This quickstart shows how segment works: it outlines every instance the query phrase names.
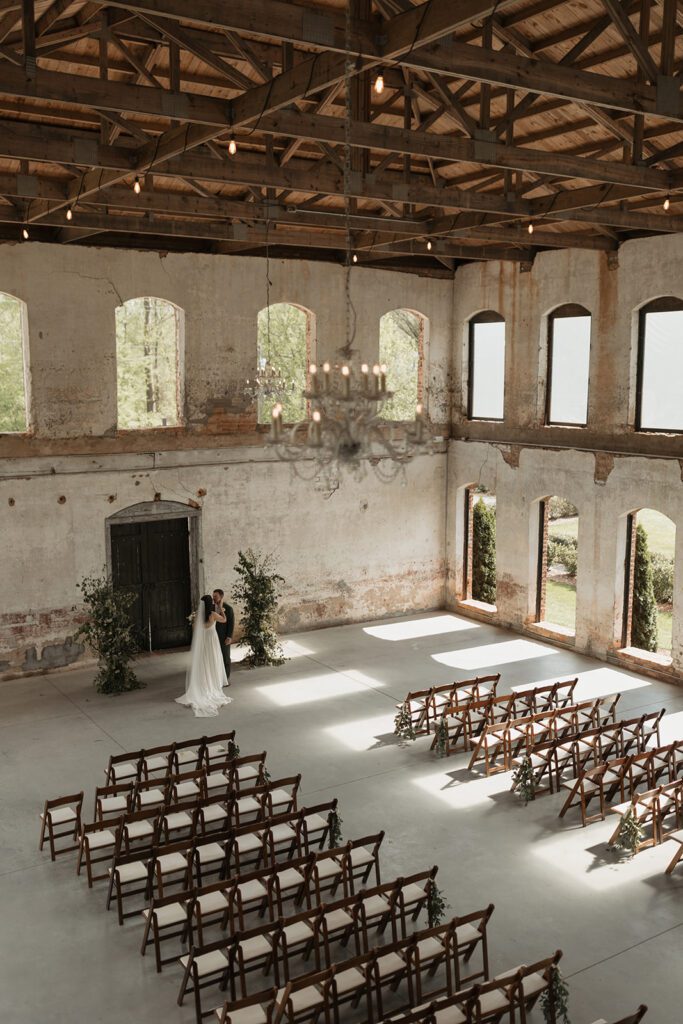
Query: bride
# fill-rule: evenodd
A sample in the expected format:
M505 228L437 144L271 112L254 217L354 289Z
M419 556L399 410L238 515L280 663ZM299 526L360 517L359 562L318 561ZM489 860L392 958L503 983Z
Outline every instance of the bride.
M202 598L194 621L190 663L186 677L186 689L184 695L176 699L178 703L191 707L196 717L213 717L217 715L220 707L231 702L231 698L224 694L222 688L228 685L219 639L215 626L216 622L226 622L225 616L215 611L211 597L205 594Z

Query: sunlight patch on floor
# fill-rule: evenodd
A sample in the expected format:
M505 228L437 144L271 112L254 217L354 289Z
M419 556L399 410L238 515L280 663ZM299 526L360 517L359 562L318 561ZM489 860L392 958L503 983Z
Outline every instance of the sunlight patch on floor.
M382 738L387 737L391 740L394 730L394 714L380 716L352 721L326 728L323 731L350 749L356 751L366 751L378 746L383 745Z
M335 697L361 693L369 688L380 689L384 684L361 672L346 673L330 673L292 680L287 682L259 687L255 688L275 704L283 707L329 699Z
M467 670L479 670L539 657L545 657L558 653L557 649L550 646L522 639L503 642L430 655L434 660L447 666Z
M442 771L412 780L414 785L423 791L453 809L469 809L491 801L492 796L508 789L510 784L510 777L508 773L479 779L471 775L465 768L453 769L452 773ZM458 777L462 774L463 778Z
M667 713L661 721L660 728L661 740L662 744L667 744L683 738L683 711L670 714Z
M641 678L636 678L606 666L575 673L579 680L574 691L574 696L577 701L587 700L649 686L649 682ZM576 677L567 673L559 676L511 687L513 692L520 692L536 687L553 684L558 681L565 681Z
M440 635L452 632L480 628L479 624L471 620L460 618L450 615L440 615L434 617L403 621L398 623L368 627L364 627L363 632L371 636L388 641L400 641Z
M607 842L618 822L617 815L609 815L607 821L570 832L565 831L548 841L537 841L529 847L531 855L551 864L554 870L567 875L572 879L595 891L603 892L638 883L657 875L663 874L672 854L671 844L665 844L639 852L633 859L623 858L619 852L608 849Z

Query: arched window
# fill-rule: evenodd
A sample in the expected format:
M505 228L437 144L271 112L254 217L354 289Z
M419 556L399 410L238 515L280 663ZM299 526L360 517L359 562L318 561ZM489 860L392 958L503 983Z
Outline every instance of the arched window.
M591 313L580 305L566 304L554 310L548 317L548 369L546 399L546 424L585 426L587 422L591 333Z
M623 629L622 646L670 658L672 649L672 620L674 593L675 524L664 514L654 509L642 508L628 515L625 574Z
M683 431L683 404L680 399L683 388L683 301L672 296L655 300L642 307L639 313L638 355L636 393L636 429L641 430L664 431Z
M423 362L425 317L408 309L397 309L387 313L380 319L379 356L380 364L386 364L388 388L393 392L394 397L387 403L382 411L382 416L390 420L405 421L415 419L416 405L423 400Z
M123 429L145 429L178 425L181 421L181 351L183 312L171 302L153 297L141 297L128 300L116 309L117 392L118 414L118 428Z
M28 353L25 304L19 299L7 294L0 293L0 433L25 432L29 426L28 409Z
M276 399L283 405L283 422L288 423L297 422L306 416L306 403L302 396L306 386L308 366L314 360L313 343L313 314L301 307L290 303L277 303L264 308L258 314L257 322L258 342L258 365L261 370L268 364L275 368L292 387ZM258 423L269 423L275 398L271 396L259 401Z
M476 314L469 323L468 396L468 419L502 420L504 416L505 357L505 319L492 310Z
M536 621L555 627L568 634L575 634L579 516L576 507L564 498L554 496L541 500L539 510L539 547L537 568L538 572L536 595Z

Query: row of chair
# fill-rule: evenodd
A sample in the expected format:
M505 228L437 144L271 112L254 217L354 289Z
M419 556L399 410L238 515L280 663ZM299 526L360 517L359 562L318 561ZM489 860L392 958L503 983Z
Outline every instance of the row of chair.
M124 781L147 779L152 776L156 777L204 766L210 768L213 762L239 756L239 748L235 740L235 729L230 732L179 741L110 756L105 772L107 785L112 785Z

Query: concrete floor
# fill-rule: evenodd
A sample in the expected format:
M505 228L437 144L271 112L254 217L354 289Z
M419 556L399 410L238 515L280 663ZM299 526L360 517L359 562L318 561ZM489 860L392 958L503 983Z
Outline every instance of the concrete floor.
M243 752L266 748L272 776L303 772L302 803L339 797L345 838L386 829L382 859L384 880L439 863L439 883L457 914L495 904L490 930L492 972L563 950L562 968L569 981L571 1024L588 1024L601 1015L611 1022L645 1002L650 1006L646 1024L681 1024L683 989L679 972L683 956L683 866L672 879L662 873L672 851L664 845L623 863L604 849L613 820L582 829L574 817L558 820L560 798L546 796L524 808L508 793L509 777L480 778L466 771L464 756L435 760L426 738L404 748L391 733L395 702L410 689L500 670L504 692L517 685L580 675L580 698L621 690L623 713L667 707L666 739L683 736L683 691L586 658L452 615L436 614L304 633L287 639L290 660L282 667L252 671L234 670L231 704L212 723L196 720L172 699L183 691L186 654L157 655L140 661L139 674L148 684L145 690L113 699L94 694L91 671L80 670L1 684L0 753L0 1020L9 1024L70 1024L74 1022L192 1022L192 1005L175 1006L179 975L172 967L157 977L151 959L138 956L141 926L134 920L121 929L105 911L102 887L89 892L69 856L53 864L37 850L38 815L45 797L86 789L86 819L109 754L235 727ZM543 1021L538 1008L530 1020Z

